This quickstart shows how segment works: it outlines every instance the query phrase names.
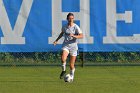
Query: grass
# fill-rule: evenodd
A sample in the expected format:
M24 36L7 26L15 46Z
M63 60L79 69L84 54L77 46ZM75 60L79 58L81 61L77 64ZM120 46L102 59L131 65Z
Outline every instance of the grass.
M60 67L56 66L27 66L29 67L24 66L14 67L16 66L10 67L2 67L1 65L0 70L0 93L139 93L140 83L140 67L138 66L99 66L83 67L85 68L78 67L76 68L75 79L73 83L66 83L62 80L59 79L59 75L61 70ZM68 70L67 68L67 72L69 72Z

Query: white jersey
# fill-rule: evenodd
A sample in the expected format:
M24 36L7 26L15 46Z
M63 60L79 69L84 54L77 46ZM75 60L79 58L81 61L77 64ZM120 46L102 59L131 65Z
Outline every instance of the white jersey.
M68 47L75 50L75 49L78 50L77 41L77 39L73 37L70 36L70 34L78 35L78 34L82 33L82 32L78 25L76 24L75 24L71 27L67 26L69 25L67 24L62 27L62 31L64 32L64 38L63 47Z

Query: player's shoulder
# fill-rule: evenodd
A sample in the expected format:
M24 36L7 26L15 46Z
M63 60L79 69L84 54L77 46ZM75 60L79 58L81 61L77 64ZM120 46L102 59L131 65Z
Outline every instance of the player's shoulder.
M75 27L79 29L80 28L79 25L78 26L75 22L74 24L74 28Z
M76 30L80 33L82 33L81 29L80 29L79 25L75 24L75 26Z

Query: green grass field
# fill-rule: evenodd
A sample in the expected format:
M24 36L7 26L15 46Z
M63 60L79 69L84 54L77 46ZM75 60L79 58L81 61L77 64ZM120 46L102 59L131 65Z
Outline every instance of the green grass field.
M0 93L140 93L140 67L138 66L101 66L83 67L85 68L78 67L76 68L75 79L73 83L66 83L62 80L59 79L59 75L61 70L60 67L54 66L43 66L33 67L27 66L29 67L0 67ZM69 72L68 69L67 72Z

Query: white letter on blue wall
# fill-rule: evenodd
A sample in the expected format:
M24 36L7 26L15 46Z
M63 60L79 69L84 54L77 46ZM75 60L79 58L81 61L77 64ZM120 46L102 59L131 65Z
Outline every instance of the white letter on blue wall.
M84 38L80 40L79 39L79 43L85 44L89 44L87 43L92 44L93 42L93 37L90 36L90 0L80 0L80 12L73 12L75 16L75 20L80 20L80 28L82 29L84 36ZM49 44L52 44L53 42L60 33L62 26L62 20L66 20L66 15L67 17L68 12L62 12L62 0L52 0L52 37L49 37ZM61 44L63 40L64 39L61 39L60 42L57 43Z
M24 29L26 25L27 20L29 15L29 11L30 12L33 1L34 0L23 0L21 5L21 9L20 9L18 17L14 27L14 30L12 30L12 28L10 24L10 22L8 16L8 15L4 6L3 0L0 0L0 26L2 30L4 37L1 37L1 44L25 44L25 37L22 37L24 30Z
M107 16L106 21L107 19L107 33L106 37L103 38L103 43L106 44L118 44L116 43L120 44L139 43L140 43L140 34L133 34L133 36L117 36L117 21L125 21L125 23L132 23L132 16L133 18L132 13L132 11L125 11L125 13L123 14L119 13L119 14L117 13L116 4L116 0L106 0L107 15L105 16Z

